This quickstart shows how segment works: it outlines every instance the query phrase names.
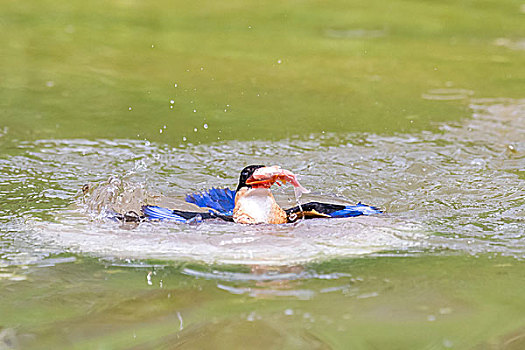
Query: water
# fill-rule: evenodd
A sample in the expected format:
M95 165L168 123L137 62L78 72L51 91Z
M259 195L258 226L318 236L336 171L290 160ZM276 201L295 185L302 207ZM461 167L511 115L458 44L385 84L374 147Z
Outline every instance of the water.
M8 223L16 233L16 241L27 242L27 247L21 250L19 243L4 252L13 260L36 258L31 253L40 251L85 253L95 256L201 261L211 263L284 265L373 253L404 256L424 252L457 251L470 254L495 253L524 258L523 219L525 212L523 144L525 104L523 100L472 100L472 118L459 123L440 125L439 131L387 136L365 133L312 135L303 139L288 139L273 143L235 141L196 146L169 147L155 143L127 140L47 140L20 143L21 153L4 162L4 174L17 167L24 175L20 181L31 186L7 193L14 199L33 195L45 203L55 203L57 211L47 207L44 215L38 210L20 208L16 216L23 214L23 219ZM360 201L382 207L387 213L381 216L331 220L323 219L280 226L244 226L213 222L198 224L143 223L133 228L102 220L107 209L123 212L139 209L145 203L190 208L184 201L185 194L215 186L235 186L238 170L248 163L273 164L277 162L303 175L304 184L315 191L303 199L351 203ZM275 191L282 206L295 206L293 191L284 187ZM87 197L77 194L85 182L101 187ZM45 188L34 194L32 188L47 177ZM69 203L77 193L76 207L72 208ZM97 176L77 176L91 172Z
M353 304L384 298L380 305L387 307L397 297L388 288L404 288L406 276L383 271L383 259L395 259L389 263L417 270L417 265L465 265L466 269L480 269L492 279L491 270L515 270L525 256L523 222L525 211L524 148L525 104L523 100L471 100L472 117L461 122L442 124L435 131L387 136L369 133L311 135L272 143L235 141L173 147L155 143L129 140L42 140L19 143L16 154L2 161L3 174L16 173L16 179L8 178L13 187L4 193L8 200L34 197L36 205L5 211L3 221L2 278L10 283L38 279L30 266L46 269L69 264L72 271L97 267L90 260L77 266L88 256L99 258L105 269L99 273L108 276L135 268L144 284L161 292L159 302L182 290L169 284L191 283L201 288L211 288L232 295L265 300L277 299L283 310L271 312L248 308L237 315L247 322L263 323L272 328L293 318L295 326L307 329L327 327L345 333L353 314L320 314L293 301L312 301L311 306L328 305L325 297L351 299ZM360 201L380 206L387 213L379 216L348 219L322 219L277 226L268 225L254 226L217 222L192 224L146 223L125 226L105 219L105 209L136 210L145 202L184 208L184 194L214 186L235 186L238 168L250 163L273 164L279 162L302 175L301 182L315 191L304 198L345 203ZM425 302L412 311L402 310L411 322L435 322L466 313L466 306L445 296L442 302L429 307ZM182 312L178 309L170 316L189 342L204 345L190 332L184 333ZM238 327L237 321L215 321L194 333L214 334L216 327ZM295 197L290 187L274 191L283 206L295 204ZM285 346L296 347L296 330L278 336ZM443 347L465 340L458 335L442 338ZM92 183L91 197L83 197L81 188L86 183ZM455 256L473 256L487 262L471 263ZM75 320L78 331L91 326ZM359 266L375 263L361 275ZM367 256L366 262L342 260ZM477 278L468 285L473 289L483 279ZM340 346L351 340L335 337ZM447 275L445 286L457 279ZM209 297L224 304L223 297ZM235 344L241 335L236 333L232 340ZM85 276L74 279L83 285ZM161 344L148 337L148 344ZM225 309L215 315L221 318ZM160 323L155 329L162 332Z
M154 4L126 1L74 3L58 1L4 3L0 15L0 111L0 349L240 348L313 349L420 349L522 349L525 345L524 255L525 179L525 125L523 4L517 0L449 3L384 1L308 3L261 2L256 5L233 1L189 3L160 1ZM359 201L383 208L385 215L349 219L315 220L277 226L249 226L212 222L188 224L147 223L123 225L106 219L104 209L136 210L145 202L190 209L183 196L212 187L235 187L239 171L248 164L279 165L301 175L300 182L311 191L300 199L354 204ZM296 205L292 187L275 188L276 197L283 207ZM91 196L85 199L82 189L88 183Z

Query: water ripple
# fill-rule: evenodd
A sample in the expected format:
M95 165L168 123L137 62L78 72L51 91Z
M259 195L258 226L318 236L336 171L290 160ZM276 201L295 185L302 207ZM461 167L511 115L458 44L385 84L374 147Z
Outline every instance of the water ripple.
M20 261L24 255L70 252L106 256L270 265L281 265L373 253L405 255L427 251L459 251L473 254L495 252L522 258L525 254L524 226L525 213L525 101L505 99L470 99L472 115L460 122L440 125L437 132L427 131L415 134L380 135L374 134L320 134L283 140L276 142L226 142L178 147L131 140L45 140L21 143L17 154L0 159L2 195L8 205L1 209L3 256L0 261ZM184 194L215 186L235 186L239 169L254 163L281 165L302 175L300 181L314 192L305 200L326 200L344 203L362 202L379 206L388 212L384 216L338 220L321 220L281 226L245 226L212 222L195 225L144 223L134 228L103 221L96 214L110 207L116 210L137 207L145 201L154 201L173 206L184 206ZM93 183L109 190L92 205L73 200L84 183ZM294 204L292 192L288 187L275 190L277 199L286 207Z

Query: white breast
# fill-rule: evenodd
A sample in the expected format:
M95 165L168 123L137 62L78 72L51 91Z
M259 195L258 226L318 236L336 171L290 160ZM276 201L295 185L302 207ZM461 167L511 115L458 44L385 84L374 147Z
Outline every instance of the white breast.
M242 209L242 213L249 216L254 219L258 223L262 223L269 222L272 206L274 202L273 197L268 189L252 189L248 190L246 194L239 199L237 206Z

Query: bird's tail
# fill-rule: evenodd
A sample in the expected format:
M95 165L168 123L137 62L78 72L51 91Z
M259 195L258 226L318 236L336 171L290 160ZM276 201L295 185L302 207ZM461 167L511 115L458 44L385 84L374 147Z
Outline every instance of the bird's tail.
M185 218L176 214L170 209L157 206L150 205L146 205L141 208L143 213L149 220L166 220L178 222L188 222Z

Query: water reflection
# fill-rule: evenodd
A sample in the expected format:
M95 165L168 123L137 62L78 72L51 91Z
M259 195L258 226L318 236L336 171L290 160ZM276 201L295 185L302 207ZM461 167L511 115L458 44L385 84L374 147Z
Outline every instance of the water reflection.
M466 99L474 95L474 91L466 89L448 88L442 88L440 89L434 89L430 90L426 93L422 94L422 98L428 100L446 101L455 100L459 100Z
M499 38L494 41L494 45L499 46L505 47L512 50L525 50L525 39L521 38L519 39L513 40L509 38Z
M37 325L15 330L5 328L8 341L17 341L24 348L32 346L40 348L47 344L65 348L76 347L93 348L100 344L112 344L119 348L139 347L148 348L209 348L218 342L223 346L254 341L254 348L277 345L287 347L307 341L320 346L329 344L331 348L344 348L364 341L376 347L399 339L400 331L411 344L466 347L485 341L491 344L521 344L523 299L520 294L523 286L523 269L520 262L510 258L495 258L485 255L476 259L464 256L423 256L416 258L373 258L340 260L298 267L266 268L258 269L236 266L185 264L175 265L151 265L122 261L99 261L82 257L78 260L30 273L30 282L4 282L3 311L10 311L22 302L31 310L42 312L6 313L9 324L23 320L26 324ZM480 338L479 329L491 329L486 335ZM20 301L20 295L39 295ZM149 274L152 284L146 283ZM48 310L56 311L52 317Z
M296 298L302 300L312 299L316 294L321 293L342 292L348 294L350 293L351 283L356 283L358 279L353 278L351 274L338 272L330 273L319 273L314 270L308 270L303 266L297 265L293 266L271 267L256 265L250 266L250 272L241 273L215 269L211 271L201 271L189 268L183 268L182 273L186 275L213 280L217 280L217 288L236 295L245 295L257 298L272 298L281 297ZM303 281L316 279L326 281L321 288L302 288Z

